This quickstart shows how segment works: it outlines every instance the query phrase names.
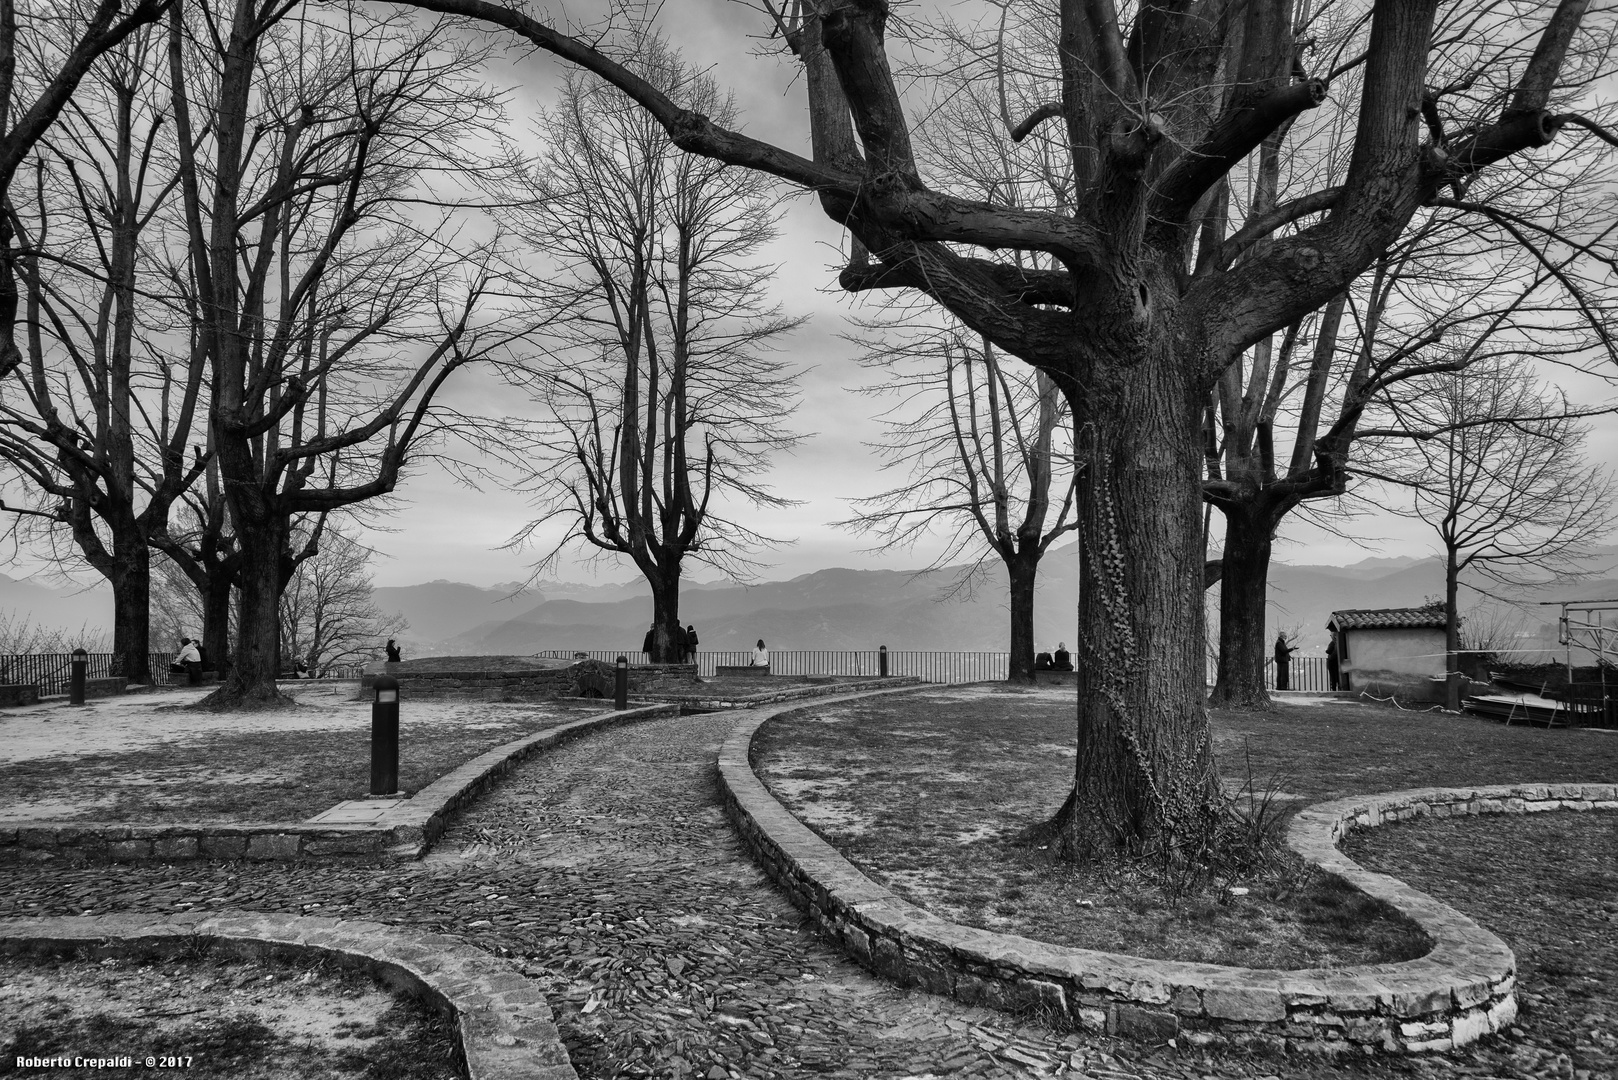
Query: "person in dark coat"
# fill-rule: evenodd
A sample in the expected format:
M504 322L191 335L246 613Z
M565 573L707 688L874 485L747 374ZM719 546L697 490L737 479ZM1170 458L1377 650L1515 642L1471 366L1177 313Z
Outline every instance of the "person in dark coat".
M642 651L650 659L654 649L657 626L655 621L652 623L643 640Z
M1341 679L1340 656L1337 633L1332 633L1326 652L1326 663L1329 679L1330 689L1337 692L1340 688Z
M1040 652L1036 654L1034 669L1037 671L1042 671L1053 670L1053 659L1051 654L1047 652Z
M387 662L392 663L398 663L401 659L401 650L394 639L389 639L385 646Z
M672 633L671 648L672 655L675 662L683 662L687 647L686 631L676 622Z
M693 624L688 624L686 628L686 648L684 656L685 663L695 662L698 645L698 636Z
M1065 643L1059 643L1052 659L1053 670L1062 671L1074 671L1070 653L1065 649Z
M1290 656L1297 649L1287 643L1284 632L1278 634L1274 650L1274 658L1276 671L1275 688L1284 691L1290 689Z

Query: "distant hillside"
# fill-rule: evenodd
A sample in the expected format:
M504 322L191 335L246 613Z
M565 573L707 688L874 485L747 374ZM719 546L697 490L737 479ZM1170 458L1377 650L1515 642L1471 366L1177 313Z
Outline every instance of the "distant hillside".
M478 625L525 610L543 599L543 595L533 589L517 591L518 586L485 588L444 580L438 580L424 584L400 587L379 587L374 590L374 601L379 609L404 616L411 628L400 637L412 646L411 653L419 653L423 647L443 641Z
M88 588L54 588L25 579L19 580L0 574L0 620L8 620L15 628L25 622L38 629L65 631L70 639L76 639L82 633L91 641L104 635L110 639L113 611L111 590L103 586Z
M760 637L779 649L869 649L885 643L892 648L995 650L1006 648L1008 616L1004 572L991 573L969 599L938 600L956 574L950 570L920 577L904 571L867 571L835 568L748 587L709 584L682 591L681 619L697 627L702 649L747 649ZM617 600L548 599L511 617L486 622L445 639L446 651L454 654L532 652L544 649L595 648L638 648L652 616L649 593L624 587ZM1073 638L1077 566L1071 547L1048 554L1036 608L1036 638L1045 648Z

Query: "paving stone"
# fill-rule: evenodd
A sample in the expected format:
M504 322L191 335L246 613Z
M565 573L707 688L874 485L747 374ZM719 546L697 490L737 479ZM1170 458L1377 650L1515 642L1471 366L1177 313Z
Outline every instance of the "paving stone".
M719 806L712 760L737 717L715 714L655 721L592 733L525 760L454 820L431 854L419 862L387 865L199 861L175 868L149 863L79 868L52 863L0 866L0 914L8 916L127 912L172 914L181 903L210 911L284 912L405 926L431 935L421 945L466 943L514 962L545 992L577 1072L581 1078L735 1075L762 1078L971 1076L1045 1076L1059 1061L1069 1072L1120 1080L1284 1077L1288 1080L1335 1080L1340 1076L1437 1080L1460 1075L1535 1077L1555 1060L1537 1055L1519 1072L1494 1053L1487 1072L1460 1073L1456 1056L1428 1061L1346 1058L1336 1063L1270 1058L1194 1048L1194 1032L1180 1032L1177 1048L1146 1056L1099 1032L1044 1032L1005 1013L897 988L852 963L840 947L823 941L745 853ZM434 966L429 955L408 958L412 967ZM1099 1029L1106 1014L1087 1018Z

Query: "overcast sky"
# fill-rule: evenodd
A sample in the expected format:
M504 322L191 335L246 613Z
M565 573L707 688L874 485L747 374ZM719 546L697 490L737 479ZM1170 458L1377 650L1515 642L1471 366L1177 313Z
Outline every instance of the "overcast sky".
M764 578L784 578L828 567L910 568L932 559L935 549L864 551L869 542L829 524L850 515L849 500L893 486L899 477L881 472L875 454L864 445L878 438L881 402L852 391L872 377L853 363L853 348L840 338L863 305L835 288L841 233L807 196L788 196L780 236L765 256L780 267L774 278L775 298L788 314L811 316L786 346L785 357L804 370L796 428L812 434L794 452L780 456L768 477L778 494L801 501L793 507L753 511L746 521L759 532L792 542L764 557L773 564ZM494 482L477 492L458 485L444 469L431 464L415 467L397 492L396 511L367 538L384 556L375 566L377 584L396 586L443 578L485 586L525 579L530 573L535 553L501 548L533 513L524 496ZM780 50L767 50L765 17L736 0L666 0L659 25L689 61L709 67L720 86L734 93L747 131L807 155L806 103L794 63ZM1384 514L1368 514L1339 525L1351 534L1340 537L1293 516L1275 547L1276 558L1291 563L1349 564L1371 555L1424 554L1433 549L1423 524ZM533 104L551 98L560 69L550 58L513 45L494 75L510 89L512 119L525 131ZM447 400L464 409L500 415L511 410L511 390L485 375L463 369L451 382ZM636 572L626 561L588 567L580 556L557 575L568 580L625 580ZM1599 460L1618 463L1618 423L1600 422L1591 447ZM1584 400L1610 397L1613 392L1593 379L1572 388ZM574 0L576 11L599 11L598 3ZM25 559L10 572L32 572Z
M812 316L786 347L786 356L805 369L797 429L814 434L777 462L769 478L778 493L802 501L795 507L754 511L747 521L760 532L793 542L769 554L764 578L784 578L828 567L907 568L925 563L937 549L865 551L870 542L828 524L849 516L849 500L894 484L865 444L877 438L880 402L851 391L872 378L852 362L853 349L839 337L863 305L835 289L841 233L807 197L795 196L788 201L780 235L766 257L779 265L774 295L788 313ZM398 511L370 542L388 556L377 564L377 584L400 585L441 578L485 585L523 579L530 574L534 552L500 549L532 512L521 495L488 484L481 492L459 487L438 467L423 467L401 487ZM762 56L766 18L734 0L666 0L659 25L690 61L710 67L717 83L735 93L748 132L806 154L808 135L805 97L792 64L778 54ZM1434 550L1425 524L1369 510L1336 526L1346 537L1293 515L1275 546L1275 558L1290 563L1348 564L1370 556L1419 555ZM501 74L511 82L515 115L524 111L523 102L548 98L560 68L545 55L513 53ZM635 574L627 560L585 566L582 555L555 575L570 580L622 580ZM453 395L459 404L498 407L508 391L475 376L464 379ZM1618 462L1618 424L1599 421L1590 447L1600 461ZM1586 401L1613 394L1594 379L1569 387Z

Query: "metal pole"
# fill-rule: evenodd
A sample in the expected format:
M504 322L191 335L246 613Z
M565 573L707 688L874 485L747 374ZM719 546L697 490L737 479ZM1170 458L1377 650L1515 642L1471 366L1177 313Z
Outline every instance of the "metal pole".
M389 675L379 675L374 682L375 695L372 714L371 749L371 775L370 794L374 796L396 795L398 788L399 707L399 682Z
M628 706L628 661L626 656L622 655L617 657L615 671L615 710L626 710Z
M70 697L70 705L84 705L86 698L86 674L88 654L84 648L77 648L71 654Z
M880 645L878 651L879 671L878 673L880 677L887 677L889 673L888 658L888 650L886 645Z

